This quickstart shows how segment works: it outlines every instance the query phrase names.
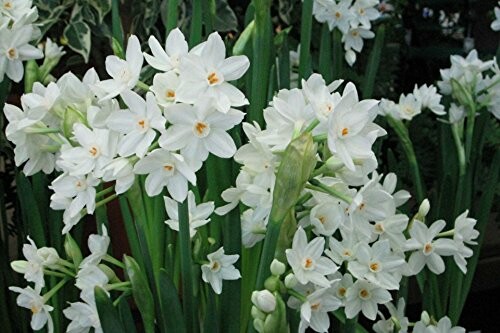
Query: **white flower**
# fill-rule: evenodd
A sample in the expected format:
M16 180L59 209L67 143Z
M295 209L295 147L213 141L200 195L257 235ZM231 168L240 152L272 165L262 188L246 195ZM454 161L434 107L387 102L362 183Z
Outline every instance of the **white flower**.
M40 289L33 290L30 286L23 289L18 287L9 287L9 290L19 293L19 295L17 298L17 305L31 310L32 314L31 323L31 328L34 330L40 330L47 324L49 333L53 333L54 331L53 322L49 312L53 310L53 307L47 304L43 296L40 295Z
M315 291L307 296L307 301L301 305L300 312L301 321L299 325L299 332L304 333L309 326L316 332L328 332L328 328L330 327L330 322L328 313L336 310L341 306L342 302L331 293L329 288L323 288Z
M22 265L22 269L17 271L20 273L24 273L24 278L29 282L35 282L35 289L40 289L45 286L44 273L44 268L47 267L49 268L57 264L59 257L57 251L53 248L42 247L39 250L32 239L28 235L29 244L23 244L23 254L27 261Z
M197 170L201 167L201 162L207 158L209 152L221 158L230 158L236 153L236 147L234 141L226 131L230 129L241 122L244 116L244 113L235 109L228 110L227 113L221 113L212 108L207 108L203 109L199 107L182 104L178 104L170 107L165 110L166 117L172 125L163 133L159 140L160 147L173 151L181 149L181 153L192 166Z
M185 201L188 191L187 181L196 186L196 176L192 168L188 166L184 159L181 155L172 153L163 149L156 149L137 162L134 167L135 174L147 174L145 185L146 191L149 196L154 196L161 193L164 186L166 186L172 198L179 202Z
M331 31L336 27L344 34L348 32L353 15L350 10L351 0L342 0L338 2L336 1L322 0L324 1L314 1L313 9L313 13L315 17L318 21L322 23L326 22L328 26Z
M106 228L103 224L102 229L102 235L97 234L93 234L89 236L88 241L88 247L91 253L91 254L82 260L79 267L82 268L98 265L104 256L106 256L110 242L110 239Z
M340 265L344 262L348 262L355 259L356 251L357 247L355 246L357 243L356 235L353 233L349 233L346 237L342 236L342 242L333 237L329 237L329 249L325 250L325 254L333 260L336 264Z
M345 310L347 318L353 318L361 311L365 317L371 320L375 320L377 313L378 304L384 304L390 301L392 298L388 291L375 285L375 284L362 280L358 280L346 291Z
M415 219L409 232L411 237L406 243L405 247L407 251L418 250L411 254L408 263L414 274L416 274L422 270L425 265L435 274L441 274L445 269L445 265L441 256L447 256L454 255L457 249L453 241L448 239L440 239L434 240L439 232L446 226L446 222L442 220L439 220L433 223L429 228L423 223Z
M121 94L124 101L128 106L130 110L116 111L111 114L108 119L108 127L115 131L124 134L124 137L120 139L118 146L118 154L125 157L135 154L140 158L144 157L149 147L157 135L155 130L161 131L164 130L166 121L161 112L152 93L148 92L146 95L146 102L139 95L132 91L126 91Z
M214 208L214 202L211 201L197 205L195 200L195 196L193 192L189 191L187 196L188 200L189 216L189 230L191 239L195 235L198 228L210 222L210 216L213 212ZM165 196L164 199L165 206L169 219L164 222L173 230L179 231L178 202L170 198Z
M491 24L491 29L494 31L500 31L500 7L495 7L494 9L495 19Z
M351 26L356 26L360 25L364 28L369 29L371 28L371 21L375 20L380 16L380 12L374 7L379 5L379 0L356 0L351 8L351 12L353 13L353 18L351 21Z
M404 233L407 227L409 219L407 215L401 214L397 214L389 217L383 220L376 222L373 226L373 232L378 236L380 240L389 240L391 248L398 250L402 250L405 244L406 239Z
M285 251L286 257L298 281L303 284L311 282L323 287L330 287L330 282L324 275L333 274L338 268L332 260L322 256L324 250L325 240L321 237L317 237L308 243L305 231L299 227L295 234L293 239L292 248Z
M265 313L269 313L274 311L276 307L276 298L269 290L265 289L264 290L258 291L253 291L251 298L252 303L260 310Z
M421 102L421 107L430 109L434 113L437 115L443 115L447 113L444 111L444 107L441 103L442 96L437 93L437 88L432 85L428 86L423 84L420 88L416 84L413 93L414 97Z
M427 326L426 330L425 328L425 333L464 333L466 332L465 328L458 326L452 327L452 324L450 319L446 316L442 318L441 318L437 324L438 325L433 325ZM416 325L414 331L413 332L418 333L420 332L417 332ZM423 330L422 333L424 332Z
M177 27L168 34L166 41L165 49L163 49L157 39L153 36L150 37L148 41L153 56L152 56L144 52L144 56L147 62L154 68L161 71L168 72L173 70L178 71L179 65L182 58L188 54L188 45L182 32Z
M266 228L268 221L269 211L270 210L262 207L259 207L254 210L250 208L245 211L241 216L241 221L242 243L245 247L249 248L253 246L265 238Z
M376 35L371 31L362 27L358 27L356 28L351 28L347 33L343 35L342 40L345 50L349 50L351 49L359 53L363 47L363 39L371 39Z
M406 96L402 94L399 99L398 110L399 118L402 119L411 120L415 116L421 113L422 108L422 104L421 100L417 99L415 95L411 94L406 95Z
M58 59L62 57L66 53L63 46L58 46L58 44L54 42L49 38L47 38L44 48L45 58L48 59Z
M449 121L451 124L455 124L461 121L465 118L465 110L464 106L455 104L456 103L451 103L449 110Z
M466 211L457 217L455 221L455 224L453 240L457 248L457 251L453 255L455 261L458 267L466 274L467 269L466 268L466 258L472 257L473 253L472 249L471 249L464 244L473 245L477 245L477 241L473 241L479 236L479 232L473 228L477 223L476 219L471 218L467 217L468 213L468 209Z
M117 146L119 137L117 133L106 129L101 129L97 128L92 130L80 123L74 123L73 128L74 139L82 146L73 147L67 146L62 149L57 165L72 176L80 177L93 172L97 178L102 176L104 166L111 162L116 154Z
M182 59L180 66L180 75L181 83L177 91L177 95L178 101L193 104L201 99L210 98L218 111L225 113L229 110L231 106L238 107L249 103L242 92L227 82L239 79L245 73L249 66L249 59L245 56L233 56L225 59L225 45L218 33L215 32L210 34L199 55L192 53Z
M313 227L313 232L317 235L332 236L334 232L338 229L341 223L341 218L339 218L343 213L344 208L340 205L337 205L329 203L323 203L313 207L310 212L310 222Z
M129 37L126 51L125 60L113 55L106 57L106 72L113 78L95 83L99 89L103 90L107 94L100 100L105 100L110 99L118 95L127 90L130 90L134 88L139 80L140 73L143 63L143 56L138 38L134 35Z
M83 299L94 299L94 291L96 286L103 288L109 282L109 278L107 276L98 266L92 265L87 265L79 270L77 274L76 279L75 286L81 290L80 297Z
M235 268L233 264L239 259L239 255L225 255L223 247L221 247L216 251L207 255L209 263L201 265L202 275L202 280L210 284L216 294L220 294L222 291L222 280L236 280L241 278L239 270Z
M404 298L400 298L398 302L397 308L390 302L385 304L389 312L390 316L387 320L382 315L382 319L373 325L373 330L377 333L394 333L395 326L393 321L397 321L399 327L400 327L397 333L407 333L409 325L409 321L405 314L405 302Z
M102 179L106 182L115 181L115 190L116 194L121 194L127 191L133 184L135 179L135 175L133 171L133 166L128 158L119 157L114 159L108 164L104 167Z
M58 100L60 96L60 90L57 84L52 82L47 85L47 87L43 86L40 82L35 82L33 85L32 92L30 93L24 94L21 98L23 106L26 110L27 118L35 120L42 120L47 114L51 110Z
M78 302L70 303L70 306L63 310L63 313L70 322L67 328L67 333L85 333L89 332L92 327L95 333L103 333L100 321L95 302L94 298L89 298L82 302Z
M5 73L8 77L15 82L20 82L24 73L23 61L34 59L39 59L43 57L43 52L34 46L29 44L29 41L33 39L33 25L28 25L18 28L12 28L12 29L0 27L0 34L3 36L0 40L0 83L4 78Z
M342 303L345 307L346 295L347 291L353 284L353 280L352 276L348 273L344 274L343 276L338 272L337 272L332 276L341 279L337 279L332 282L331 291Z
M374 243L371 247L365 243L359 243L356 250L355 260L350 261L348 265L348 269L351 274L358 279L365 279L385 289L394 290L399 288L399 283L401 276L398 271L401 266L405 264L404 258L398 257L391 252L391 251L388 239Z
M328 143L328 148L339 157L349 170L355 170L353 158L370 158L373 154L371 147L375 139L380 135L385 134L384 130L372 123L377 114L377 110L376 106L379 101L373 100L364 100L359 103L357 92L351 84L348 92L344 94L335 111L331 113L329 120Z
M159 73L154 76L153 81L153 85L149 88L154 94L159 105L165 108L175 103L177 99L177 94L176 92L180 83L179 76L175 72L171 71L166 73Z

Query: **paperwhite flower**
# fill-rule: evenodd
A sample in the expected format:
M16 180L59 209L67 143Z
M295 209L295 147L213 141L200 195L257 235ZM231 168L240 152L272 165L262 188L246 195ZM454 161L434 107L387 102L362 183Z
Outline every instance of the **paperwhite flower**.
M352 276L348 273L344 274L343 276L338 272L331 276L335 278L341 278L333 280L331 288L330 288L332 293L342 302L343 306L345 306L346 296L347 290L354 284Z
M148 195L153 196L160 194L164 186L166 186L172 198L179 202L185 201L188 191L187 181L196 186L196 176L194 172L181 155L172 153L163 149L156 149L137 162L134 167L135 174L148 174L145 183L145 188Z
M32 313L31 322L30 324L32 329L36 331L42 329L47 323L48 331L50 333L54 332L53 322L49 312L53 310L53 307L44 303L46 302L43 296L40 295L40 289L33 290L30 286L23 289L18 287L9 287L9 290L19 293L16 301L18 306L30 309Z
M233 56L225 59L225 45L218 33L216 32L210 34L200 54L191 53L182 60L180 66L180 75L181 83L177 91L177 100L184 103L194 104L201 99L211 98L217 110L224 113L228 112L231 106L236 107L248 104L248 101L242 92L227 82L239 79L245 73L249 66L249 59L245 56Z
M168 72L173 70L178 72L179 65L182 58L188 54L188 45L183 34L182 33L179 28L175 28L168 34L166 41L165 49L163 49L157 39L153 36L150 37L148 41L153 56L146 53L143 54L147 62L154 68L161 71Z
M258 291L253 291L252 295L251 296L251 300L255 307L256 307L260 310L265 313L270 313L274 311L276 307L276 298L269 290L265 289L264 290Z
M461 121L465 118L465 110L464 106L455 104L456 103L451 103L449 110L449 121L451 124L455 124Z
M94 172L96 177L102 177L103 169L113 159L116 154L118 139L118 134L107 129L99 129L97 128L92 130L80 123L74 123L73 128L74 139L82 146L72 147L68 147L62 150L57 165L72 176L79 177Z
M54 266L58 262L59 258L57 251L53 248L43 247L39 249L36 246L33 240L28 235L29 244L24 244L22 250L24 256L28 262L24 262L23 269L18 273L24 273L24 278L29 282L35 282L35 289L41 289L45 286L44 273L44 268L47 267L49 268Z
M216 294L220 294L222 291L222 280L236 280L241 278L239 270L235 268L233 264L239 259L239 255L225 255L223 247L221 247L216 251L207 255L209 263L201 265L202 275L202 280L210 284Z
M57 101L60 96L60 90L57 84L52 82L47 85L47 87L43 86L40 82L35 82L33 85L32 92L30 93L24 94L21 98L23 106L26 110L27 118L35 120L42 120L52 108Z
M373 226L373 232L378 236L380 240L388 240L392 249L402 250L405 244L406 239L404 233L407 227L409 219L407 215L401 214L397 214L389 217L383 220L376 222Z
M333 260L336 264L341 265L345 262L349 262L355 258L357 246L357 239L355 233L350 233L340 241L333 237L329 237L329 249L325 250L325 254Z
M89 298L84 300L84 302L78 302L70 303L70 306L63 310L63 313L70 322L67 328L66 332L71 333L85 333L89 332L92 327L95 333L103 333L100 321L95 302L94 298Z
M421 113L422 108L422 104L421 100L417 99L413 94L404 95L402 94L399 99L398 110L399 118L402 119L411 120L415 116Z
M362 280L358 280L346 291L345 310L347 318L353 318L361 311L365 317L371 320L375 320L377 313L378 304L384 304L390 301L392 298L388 291L375 285L375 284Z
M111 114L108 119L108 127L115 131L124 134L124 137L120 139L118 146L118 154L125 157L135 154L140 158L144 157L149 147L157 135L155 130L161 131L164 130L166 121L161 112L152 93L148 92L146 95L146 102L139 95L132 91L126 91L121 94L124 101L128 106L130 110L116 111Z
M323 288L315 291L307 296L307 301L303 303L300 309L300 314L301 320L299 326L299 332L304 333L309 326L316 332L328 332L330 325L328 313L337 310L343 303L331 293L329 288Z
M437 115L443 115L447 113L444 111L444 107L441 103L442 96L437 93L437 88L432 85L428 86L423 84L420 88L416 84L414 89L413 94L417 100L421 101L421 107L430 109L434 113Z
M473 253L472 249L471 249L464 244L473 245L477 245L477 241L473 241L479 236L479 232L473 228L477 223L476 219L471 218L467 217L468 213L468 209L466 211L457 217L455 221L454 233L453 240L457 249L457 250L453 255L455 262L465 275L467 271L466 264L467 264L466 259L472 257Z
M358 279L365 279L385 289L394 290L399 289L399 282L401 279L401 275L398 270L405 262L404 257L402 258L393 254L390 248L389 241L387 240L375 242L371 247L365 243L359 243L356 250L355 260L350 261L348 265L348 269L351 274Z
M193 192L189 190L187 197L188 201L189 215L189 230L191 239L195 235L198 228L210 222L210 216L213 212L214 208L214 202L212 201L204 203L197 205L195 200L195 196ZM169 219L164 222L173 230L179 231L178 202L170 198L165 196L164 201L167 214Z
M241 216L241 221L242 243L245 247L250 248L265 238L266 229L268 221L269 213L269 209L259 207L255 209L247 209Z
M343 215L344 208L340 205L333 205L330 203L324 203L315 206L311 209L310 214L310 222L313 227L313 232L317 235L332 236L334 232L338 229L342 220L339 216Z
M95 265L87 265L78 271L76 278L75 286L81 290L80 297L83 299L94 299L95 295L94 294L95 287L98 286L104 288L107 283L108 285L109 279L105 273Z
M339 157L349 170L355 170L353 158L367 158L372 156L371 146L376 138L380 135L385 134L384 130L372 123L377 113L376 106L378 102L375 100L367 100L359 101L355 88L345 88L350 90L342 98L338 104L335 112L331 113L329 121L328 144L328 148Z
M153 85L149 88L154 94L159 105L165 108L175 103L177 99L177 94L176 92L179 86L180 82L179 76L175 72L171 71L169 72L156 74L153 79Z
M324 250L325 240L321 237L317 237L308 243L305 231L299 227L294 236L291 249L286 249L285 253L288 261L298 281L303 284L311 282L323 287L330 287L330 282L324 275L333 274L338 268L332 260L322 256Z
M438 325L426 325L422 321L416 322L413 332L416 333L464 333L466 332L465 328L458 326L453 327L450 319L446 316L441 318L437 324Z
M351 12L353 13L353 17L351 21L351 26L356 26L360 25L364 28L369 29L371 28L371 22L379 18L381 13L374 7L379 5L379 0L356 0L351 8Z
M138 38L134 35L130 35L128 42L125 56L125 60L121 59L117 56L111 55L106 58L106 72L113 78L107 80L101 81L97 83L97 87L105 92L105 96L100 99L103 100L110 99L125 91L133 89L139 80L140 73L143 63L143 56Z
M28 25L17 28L12 28L12 29L0 27L0 32L2 36L0 40L0 83L4 78L5 73L8 77L15 82L20 82L24 73L23 61L34 59L39 59L43 57L43 52L34 46L29 44L29 41L33 39L33 26Z
M121 194L126 192L133 184L135 179L135 175L133 171L133 166L127 158L119 157L112 160L109 164L104 167L102 179L106 182L115 181L115 190L116 194Z
M318 21L322 23L326 22L331 32L336 26L343 34L347 33L350 26L350 23L353 18L353 14L350 10L351 0L331 1L326 1L314 1L313 10L313 14Z
M447 256L454 255L457 249L453 241L448 239L440 239L434 240L439 232L446 226L446 222L442 220L438 220L428 227L423 223L417 220L414 220L409 231L411 238L407 240L405 247L407 251L418 250L411 254L408 263L414 274L416 274L422 270L425 265L435 274L439 274L443 273L445 269L445 265L441 256Z
M370 39L375 37L375 34L371 31L362 27L358 27L356 28L351 28L347 33L343 35L342 40L345 50L349 50L351 49L359 53L362 49L364 44L363 39Z
M405 302L404 298L400 298L398 302L397 308L390 302L385 304L390 314L390 318L386 319L382 315L382 319L373 325L373 330L377 333L394 333L395 326L393 321L397 321L400 328L396 333L407 333L409 325L409 321L405 314Z
M83 268L91 266L97 266L101 261L104 256L106 256L110 242L110 239L106 228L103 224L102 229L102 235L97 234L93 234L89 236L88 241L88 247L90 251L90 255L83 259L79 267Z
M158 142L162 148L173 151L181 150L181 153L192 166L197 170L201 167L201 162L207 159L209 152L221 158L231 158L237 150L232 137L225 132L241 122L244 116L244 113L235 109L228 110L227 113L221 113L212 108L203 109L199 107L182 104L178 104L170 107L165 110L166 117L172 125L163 133Z
M45 59L60 59L63 55L67 54L66 53L63 46L60 46L49 38L47 38L46 42L44 47Z
M0 0L0 16L5 16L12 19L16 21L30 10L32 6L32 0Z
M500 31L500 7L495 7L494 9L495 19L491 24L490 26L493 31Z

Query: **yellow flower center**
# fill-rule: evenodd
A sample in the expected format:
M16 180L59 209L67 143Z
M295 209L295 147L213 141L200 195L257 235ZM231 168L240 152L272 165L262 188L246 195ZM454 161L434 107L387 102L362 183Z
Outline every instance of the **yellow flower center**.
M200 137L206 137L208 134L210 130L210 129L209 125L203 122L196 122L194 129L195 134Z
M9 10L13 8L12 2L9 1L3 4L5 5L3 7L7 10Z
M424 252L425 254L429 254L433 251L433 247L430 243L426 243L424 246Z
M304 263L304 267L308 269L312 267L313 265L313 260L310 258L306 258L306 259Z
M17 52L15 48L9 48L7 51L7 57L11 60L16 59L17 57Z
M215 72L211 72L208 76L207 79L210 85L213 85L219 82L219 78L218 78L216 73Z
M175 168L171 165L168 164L163 166L164 170L169 171L171 171Z
M375 262L373 264L372 262L369 266L370 270L373 272L378 272L380 268L380 267L379 263Z
M93 146L89 149L89 153L94 157L96 157L98 155L99 151L97 147Z
M337 11L335 14L335 17L338 19L340 19L342 15L341 13Z
M30 309L33 314L36 314L40 312L41 310L41 308L40 307L36 305L32 305Z
M361 289L359 293L359 296L364 299L368 298L370 295L369 291L368 291L365 289Z
M349 131L348 128L343 128L341 132L341 135L344 136L348 135Z
M319 303L314 303L316 304L312 304L311 307L312 310L318 310L321 304Z
M381 223L377 223L374 228L376 232L381 233L385 232L384 231L384 228L382 224Z
M175 97L175 91L171 90L172 89L167 89L166 93L165 94L166 98L169 99L174 99Z
M346 288L342 287L341 286L338 290L338 294L340 297L344 297L346 293Z
M322 225L323 224L326 222L326 217L324 216L319 216L318 219Z

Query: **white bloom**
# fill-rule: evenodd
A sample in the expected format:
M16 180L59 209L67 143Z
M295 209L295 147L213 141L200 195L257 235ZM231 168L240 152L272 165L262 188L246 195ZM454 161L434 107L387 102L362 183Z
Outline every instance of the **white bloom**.
M166 73L159 73L154 76L153 81L153 85L149 88L154 94L159 105L165 108L173 104L177 101L177 94L176 92L180 83L179 76L175 72L171 71Z
M378 236L380 240L389 240L391 248L398 250L402 250L405 244L406 239L404 233L407 227L409 219L407 215L401 214L397 214L389 217L383 220L376 222L373 226L373 232Z
M73 128L74 139L82 146L72 147L64 147L61 152L57 165L72 176L80 177L93 172L97 178L102 176L104 166L111 162L115 155L119 138L117 133L106 129L101 129L97 128L92 130L80 123L74 123Z
M417 99L415 95L411 94L406 95L406 96L402 94L399 99L398 110L399 118L402 119L411 120L415 116L421 113L422 108L422 104L421 100Z
M330 203L324 203L315 206L311 209L310 214L310 222L313 227L313 232L317 235L332 236L335 231L339 228L342 219L338 217L343 214L343 207L340 205L333 205Z
M222 291L222 280L236 280L241 278L239 270L235 268L233 264L239 259L239 255L225 255L223 247L221 247L216 251L207 255L209 263L201 265L202 275L202 280L210 284L216 294L220 294Z
M106 72L113 78L107 80L101 81L96 84L99 89L103 90L106 94L101 100L111 99L125 91L133 89L139 80L140 73L143 63L143 56L138 38L134 35L129 37L126 51L125 60L121 59L117 56L111 55L106 58Z
M457 249L453 241L448 239L440 239L434 240L439 232L446 226L446 222L442 220L438 220L428 227L423 223L415 219L409 232L411 237L406 243L405 247L407 251L418 250L411 254L408 263L414 274L416 274L422 270L425 265L435 274L441 274L445 269L445 265L441 256L447 256L454 255Z
M67 333L85 333L89 332L92 327L95 333L103 333L100 321L95 302L94 298L90 298L85 300L85 302L78 302L70 303L70 306L63 310L65 316L70 322L67 328Z
M185 201L188 191L187 181L196 186L196 176L191 167L190 168L181 155L172 153L163 149L156 149L137 162L134 167L135 174L148 174L145 184L146 191L149 196L154 196L161 193L164 186L166 186L172 198L179 202Z
M374 284L363 280L358 280L346 291L345 310L347 318L353 318L361 311L365 317L371 320L375 320L377 313L378 304L384 304L390 301L392 298L389 292L382 288L378 287Z
M434 113L437 115L443 115L447 113L444 111L444 107L441 103L442 96L437 93L437 88L432 85L428 86L423 84L420 88L416 84L413 93L414 97L421 102L421 107L430 109Z
M343 35L342 40L345 50L349 50L351 49L359 53L362 49L364 44L363 39L371 39L376 35L371 31L362 27L358 27L356 28L351 28L347 33Z
M491 29L494 31L500 31L500 7L495 7L494 9L495 19L491 24Z
M308 326L317 332L328 332L330 324L328 313L336 310L341 306L342 302L331 293L329 288L323 288L315 291L307 296L307 301L303 303L300 309L300 313L301 321L299 325L299 332L304 333Z
M346 237L342 236L342 242L333 237L329 237L329 249L325 250L325 254L333 260L336 264L340 265L344 262L348 262L354 260L356 253L357 245L356 247L357 241L356 237L353 233L349 233Z
M146 53L143 54L147 62L154 68L161 71L168 72L173 70L178 72L179 65L182 58L188 54L188 45L182 32L178 28L174 28L167 36L165 48L163 49L157 39L153 36L150 37L148 41L153 56Z
M53 322L49 312L53 310L53 307L45 303L46 301L43 296L40 295L40 289L33 290L30 286L23 289L18 287L9 287L9 290L19 293L19 295L17 298L17 305L31 310L32 314L31 323L31 328L34 330L40 330L47 324L49 333L53 333L54 331Z
M251 298L252 303L260 310L265 313L269 313L274 311L276 307L276 298L269 290L265 289L264 290L258 291L253 291Z
M148 92L146 95L146 102L139 95L132 91L126 91L121 94L124 101L128 106L130 110L116 111L111 114L108 119L108 127L120 133L124 134L118 145L118 153L122 156L126 157L135 154L140 158L144 157L149 147L157 135L155 130L161 131L164 130L166 121L161 112L152 93Z
M189 216L189 230L191 239L195 235L198 228L210 222L210 216L213 212L214 208L214 202L211 201L197 205L195 200L195 196L193 192L189 191L187 196L188 200ZM164 222L173 230L179 231L178 202L170 198L165 196L164 201L167 214L169 219Z
M455 124L461 121L465 118L465 110L464 106L455 104L456 103L451 103L449 110L449 121L451 124Z
M371 21L375 20L380 16L380 12L374 7L379 5L379 0L356 0L351 8L351 12L353 13L353 18L350 22L351 26L356 26L360 25L364 28L369 29L371 28Z
M43 57L43 52L34 46L29 44L29 41L33 39L33 25L28 25L18 28L12 28L12 29L0 27L0 32L2 36L0 40L0 83L4 78L5 73L8 77L15 82L20 82L24 73L23 61L34 59L39 59Z
M197 170L201 167L201 162L207 158L209 152L221 158L230 158L236 153L236 147L233 140L226 131L230 129L241 122L244 116L244 113L235 109L228 110L227 113L221 113L212 108L201 109L200 107L182 104L178 104L170 107L165 110L166 117L172 125L163 133L159 140L160 147L173 151L181 149L181 153L192 166Z
M353 158L370 158L373 154L371 147L375 139L386 132L372 122L377 114L377 100L364 100L359 103L357 92L351 84L348 91L337 105L336 111L331 113L329 121L328 141L328 148L339 157L349 170L355 170Z
M396 333L407 333L409 325L409 321L405 314L405 302L404 298L400 298L398 302L397 308L390 302L385 304L391 317L386 320L382 315L382 319L373 325L373 330L377 333L394 333L395 326L393 321L397 321L400 328Z
M464 244L473 245L477 245L477 241L473 241L479 236L479 232L473 228L477 223L476 219L471 218L467 217L468 213L468 209L466 211L457 217L455 221L455 224L453 240L457 248L457 250L453 255L455 261L457 265L465 274L467 270L466 267L466 258L470 258L473 254L473 250L468 247Z
M79 267L83 268L91 266L95 266L99 264L104 256L106 256L110 242L110 239L106 228L103 224L102 229L102 235L97 234L93 234L89 236L88 241L88 247L91 253L91 254L82 260Z
M180 75L181 83L177 91L177 97L180 102L193 104L202 99L211 98L217 110L221 112L226 113L232 106L236 107L248 104L248 101L242 92L227 82L239 79L245 73L249 66L249 59L245 56L235 56L225 59L225 45L218 33L215 32L209 35L208 39L199 55L192 53L182 59L180 66Z
M333 274L338 268L332 260L322 256L324 250L325 240L321 237L317 237L308 243L305 231L299 227L295 234L293 239L292 248L285 251L286 257L298 281L303 284L311 282L323 287L329 287L330 283L324 275Z
M54 42L49 38L47 38L44 48L45 58L48 59L58 59L62 57L66 53L63 46L58 46L58 44Z
M57 84L52 82L47 85L47 87L43 86L40 82L35 82L33 85L32 92L30 93L24 94L21 98L23 106L26 110L27 118L35 120L42 120L53 107L56 103L60 95L60 90Z
M241 221L242 243L245 247L249 248L253 246L265 238L266 227L268 222L269 209L259 207L254 210L250 208L245 211L241 216Z
M128 158L119 157L114 159L108 164L104 167L102 179L106 182L115 181L115 190L116 194L121 194L127 191L133 184L135 179L135 175L133 171L133 166Z
M354 284L352 276L348 273L347 273L342 276L339 272L336 272L333 276L333 277L337 277L341 279L334 280L330 289L339 300L341 300L342 303L345 307L346 296L347 290Z
M392 254L388 239L374 243L371 248L367 243L359 243L357 247L355 260L350 261L348 265L348 269L351 274L358 279L365 279L385 289L394 290L399 288L399 283L401 276L398 271L401 266L405 264L405 259Z
M321 1L314 1L313 9L313 13L315 17L318 21L322 23L326 22L328 26L331 31L336 27L344 34L348 32L353 15L350 9L351 0L332 1L326 0Z
M96 286L103 288L109 281L109 279L105 273L95 265L87 265L79 270L77 274L76 279L75 286L81 290L80 297L83 299L95 299L94 290Z

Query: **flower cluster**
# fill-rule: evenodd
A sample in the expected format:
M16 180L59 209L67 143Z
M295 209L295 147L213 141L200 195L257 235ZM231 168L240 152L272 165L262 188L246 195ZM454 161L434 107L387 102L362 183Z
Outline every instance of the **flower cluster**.
M32 7L32 0L5 0L0 2L0 34L2 37L0 40L0 82L4 80L4 74L15 82L19 82L23 78L24 70L23 61L34 59L39 59L43 57L43 52L29 43L38 39L42 36L40 30L34 23L38 18L38 12L36 7Z
M249 103L242 92L228 82L242 77L250 64L245 56L225 57L225 44L217 33L211 34L207 41L189 51L185 38L178 28L168 35L165 48L153 37L148 41L153 55L143 54L139 41L134 35L129 38L124 60L114 55L106 57L106 69L111 79L101 80L94 69L90 69L81 80L70 72L46 86L36 82L31 93L23 95L21 99L22 108L7 104L4 111L9 122L6 132L7 138L15 144L15 161L18 166L24 164L24 174L31 175L40 171L50 173L55 170L61 173L49 186L54 192L51 198L51 208L64 211L65 234L87 213L91 214L110 189L99 192L97 188L104 182L114 182L115 194L124 193L132 186L137 175L146 175L145 190L149 196L159 195L166 186L170 197L179 202L185 201L188 193L188 183L196 184L196 174L210 153L223 158L231 158L236 151L235 143L227 131L242 121L245 113L233 108ZM139 80L144 59L159 72L154 77L151 89ZM134 91L135 87L148 90L144 98Z
M313 10L313 14L318 21L322 23L326 23L331 31L336 28L342 33L342 41L345 51L345 59L351 67L356 60L356 54L361 52L364 44L363 39L372 39L375 35L371 30L372 26L372 22L379 18L381 14L379 10L380 0L347 0L314 0Z
M280 90L264 113L266 128L262 130L257 124L243 124L249 142L238 149L234 159L242 165L234 188L227 189L222 195L228 204L217 209L217 213L224 214L242 202L244 209L241 216L243 245L250 248L263 239L269 222L276 186L280 186L277 176L285 148L302 133L309 132L317 143L316 166L295 205L293 217L299 223L290 246L285 252L287 262L293 273L285 278L285 285L291 295L288 306L301 312L301 332L309 327L318 332L325 332L329 326L328 312L344 307L347 318L353 318L360 313L372 320L376 320L378 305L388 303L392 298L390 292L399 289L402 277L416 275L426 267L436 275L445 271L443 256L454 256L457 265L465 272L466 258L471 256L469 245L478 236L473 227L476 221L467 217L467 212L458 217L453 230L443 232L446 223L440 220L430 224L423 223L429 208L426 200L417 215L411 219L396 210L410 198L408 191L396 190L397 178L393 173L384 176L376 173L377 161L371 147L378 137L385 134L384 130L373 122L378 112L378 100L359 100L356 88L352 83L345 84L343 90L339 91L343 81L337 81L327 86L320 75L314 74L307 80L302 80L302 89ZM426 107L442 112L438 98L433 98L427 91L431 89L425 86L419 90Z
M96 306L94 292L96 286L110 290L114 288L111 280L118 280L110 268L102 263L103 259L112 260L107 254L110 239L107 234L107 230L103 227L103 235L94 234L89 236L88 243L90 255L82 259L81 252L72 238L68 235L65 245L65 249L69 260L62 259L55 249L46 247L37 248L34 242L29 238L30 244L23 245L23 252L26 260L19 260L11 263L12 268L19 273L24 273L24 277L28 283L34 283L34 289L30 286L24 288L10 287L9 289L19 294L17 301L18 305L30 309L32 313L31 328L38 330L47 325L49 333L54 331L53 323L50 313L54 308L47 303L70 279L74 279L76 287L81 290L80 295L82 302L70 303L68 307L62 311L70 321L67 331L87 331L92 328L97 332L102 332L101 325ZM46 287L45 278L52 276L63 278L53 288L42 294L42 290Z

